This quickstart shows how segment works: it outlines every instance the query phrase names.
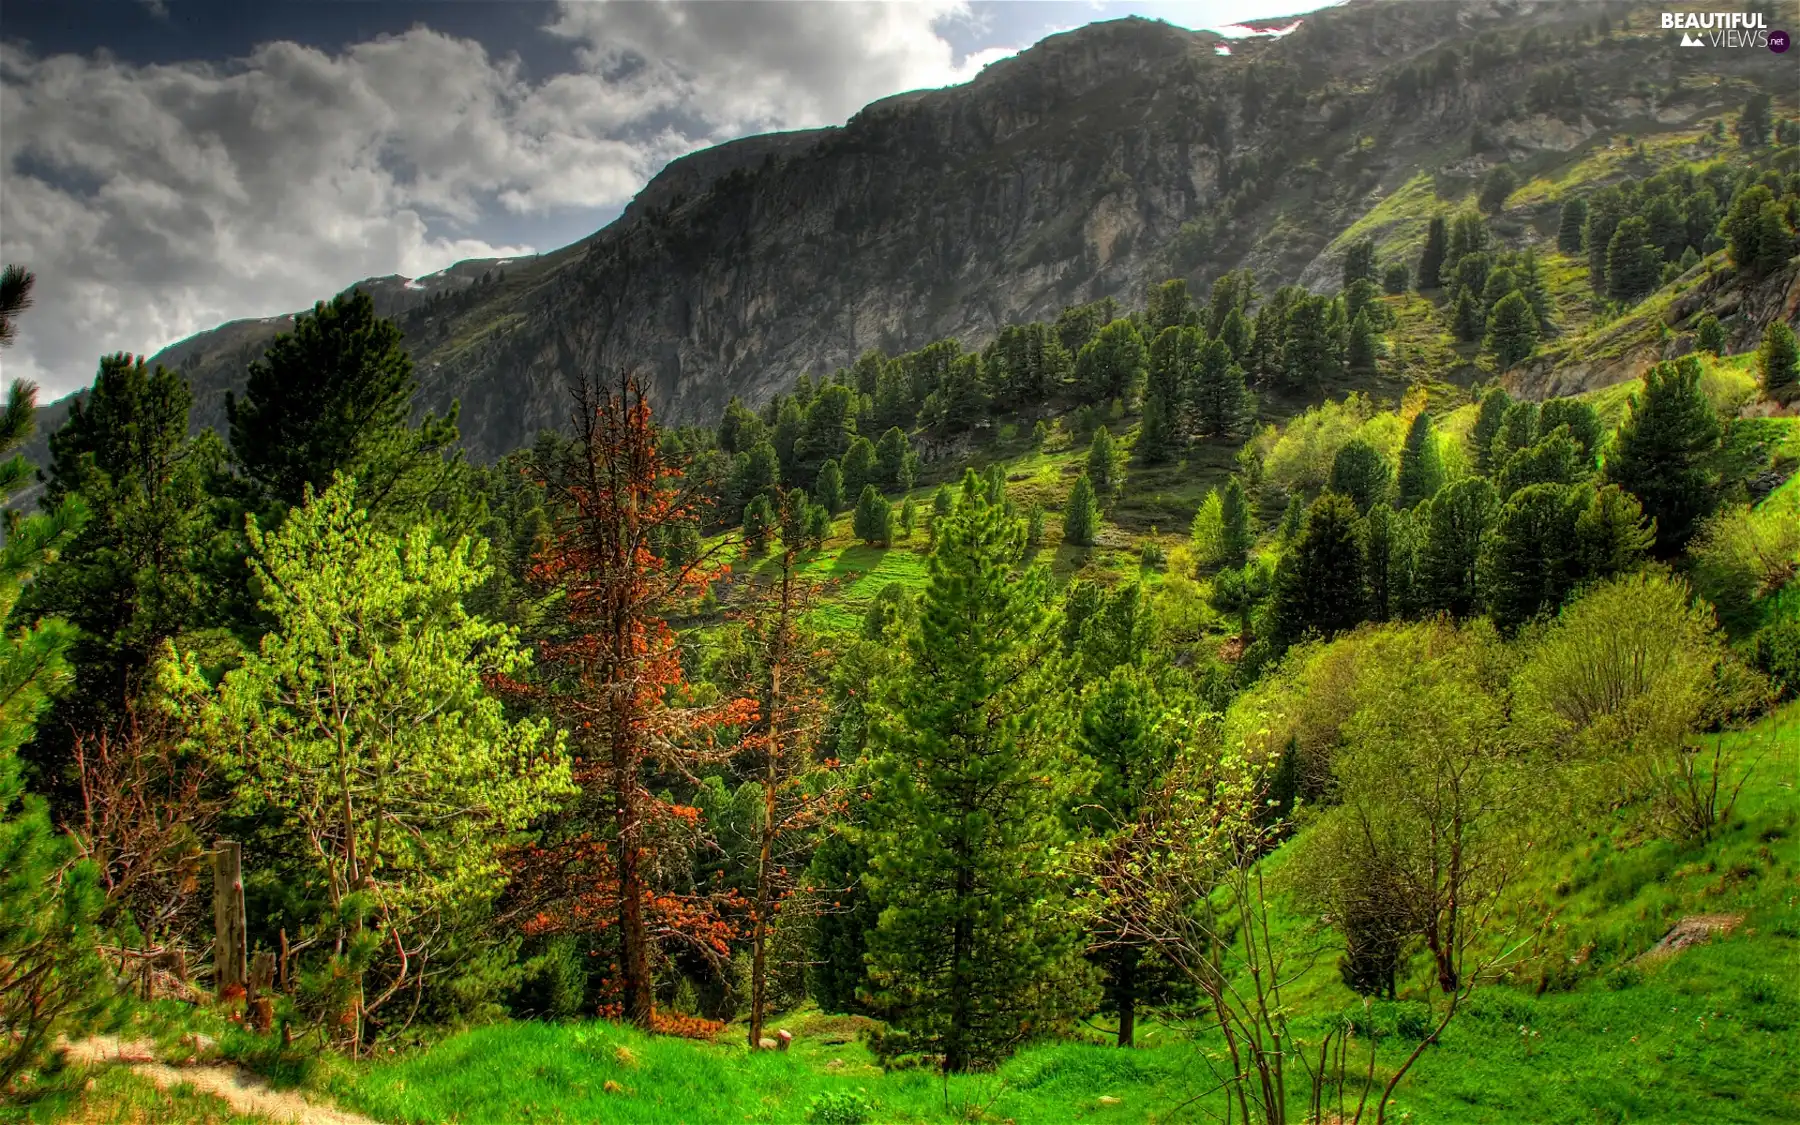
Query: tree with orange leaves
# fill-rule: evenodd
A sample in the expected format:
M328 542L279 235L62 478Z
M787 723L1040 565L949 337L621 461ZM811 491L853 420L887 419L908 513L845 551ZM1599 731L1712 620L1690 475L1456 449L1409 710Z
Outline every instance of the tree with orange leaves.
M566 832L525 858L515 892L536 911L527 929L541 933L618 927L620 1010L626 1019L649 1030L655 1023L651 957L654 937L685 938L716 960L728 955L731 931L706 901L658 892L650 883L657 846L697 814L654 795L646 783L653 771L693 778L693 767L725 756L717 749L716 728L744 721L751 708L741 701L698 707L685 680L677 637L666 617L718 575L708 551L674 562L658 549L700 518L700 490L663 457L646 395L634 376L583 380L576 389L575 440L544 474L551 518L549 542L531 570L532 579L551 594L537 651L543 676L533 685L515 685L568 727L581 794ZM610 820L611 840L597 840L592 829Z
M748 928L752 964L748 1040L753 1049L760 1044L767 1009L768 947L777 913L794 907L795 874L804 868L816 828L844 805L837 762L816 759L818 737L825 709L819 653L807 640L801 620L815 602L821 585L798 575L797 558L804 545L805 492L781 491L777 497L782 531L778 573L768 582L749 587L741 615L759 683L758 714L739 744L740 753L749 757L745 772L760 790L761 808L753 829L755 881Z

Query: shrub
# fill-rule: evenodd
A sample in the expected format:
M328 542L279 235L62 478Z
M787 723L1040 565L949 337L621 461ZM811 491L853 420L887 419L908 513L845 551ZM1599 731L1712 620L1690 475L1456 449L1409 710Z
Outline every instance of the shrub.
M833 1091L815 1095L809 1102L806 1114L806 1121L815 1125L863 1125L871 1120L874 1112L873 1106L862 1094L849 1091Z

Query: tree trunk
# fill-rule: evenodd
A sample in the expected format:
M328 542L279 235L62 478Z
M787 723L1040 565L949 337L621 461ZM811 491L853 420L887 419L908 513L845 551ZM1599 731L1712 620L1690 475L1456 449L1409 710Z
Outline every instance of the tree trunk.
M233 988L241 990L245 984L247 938L241 864L241 843L221 839L216 842L214 857L214 890L215 936L214 971L216 995L225 1001Z
M1137 971L1141 955L1140 948L1134 945L1121 949L1115 963L1115 982L1119 1021L1116 1046L1127 1049L1134 1046L1136 1007Z
M620 901L620 960L623 1014L627 1020L648 1031L653 1024L654 996L651 988L648 949L648 935L643 912L644 883L640 867L639 816L636 789L636 770L629 744L630 732L622 727L615 732L613 743L613 769L617 794L618 855L617 866Z
M973 923L969 914L973 892L973 870L970 862L964 854L959 862L955 884L955 917L953 937L951 987L952 1001L950 1024L945 1043L944 1070L950 1073L963 1073L970 1069L972 1063L969 1042L973 1017L971 991L973 982L966 979L973 951ZM959 853L966 853L966 838L959 848Z

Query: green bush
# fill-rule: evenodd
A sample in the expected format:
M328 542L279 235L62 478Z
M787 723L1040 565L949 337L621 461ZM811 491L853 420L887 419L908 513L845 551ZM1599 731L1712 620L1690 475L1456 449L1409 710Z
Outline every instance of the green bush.
M873 1106L862 1094L846 1091L819 1093L810 1100L806 1114L806 1121L815 1125L863 1125L872 1119Z

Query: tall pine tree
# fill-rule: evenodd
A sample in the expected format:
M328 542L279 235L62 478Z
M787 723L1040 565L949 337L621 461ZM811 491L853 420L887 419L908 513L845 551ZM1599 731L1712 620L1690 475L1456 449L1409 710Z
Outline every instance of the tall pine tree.
M1656 550L1659 557L1671 557L1681 550L1716 504L1714 475L1708 462L1721 443L1721 429L1717 414L1701 387L1701 365L1694 356L1687 357L1654 365L1643 376L1643 389L1632 397L1630 414L1620 428L1607 459L1606 478L1637 496L1646 515L1655 520L1657 532Z
M886 1051L941 1053L945 1072L957 1073L993 1063L1011 1051L1048 1012L1077 1002L1079 990L1066 987L1077 946L1054 858L1062 839L1051 740L1044 737L1042 683L1034 671L1045 654L1046 577L1041 570L1013 573L1023 548L1020 526L972 488L940 526L917 624L907 638L910 665L875 689L880 702L871 733L877 765L869 811L870 887L881 914L868 951L873 1002L898 1032L883 1043Z

